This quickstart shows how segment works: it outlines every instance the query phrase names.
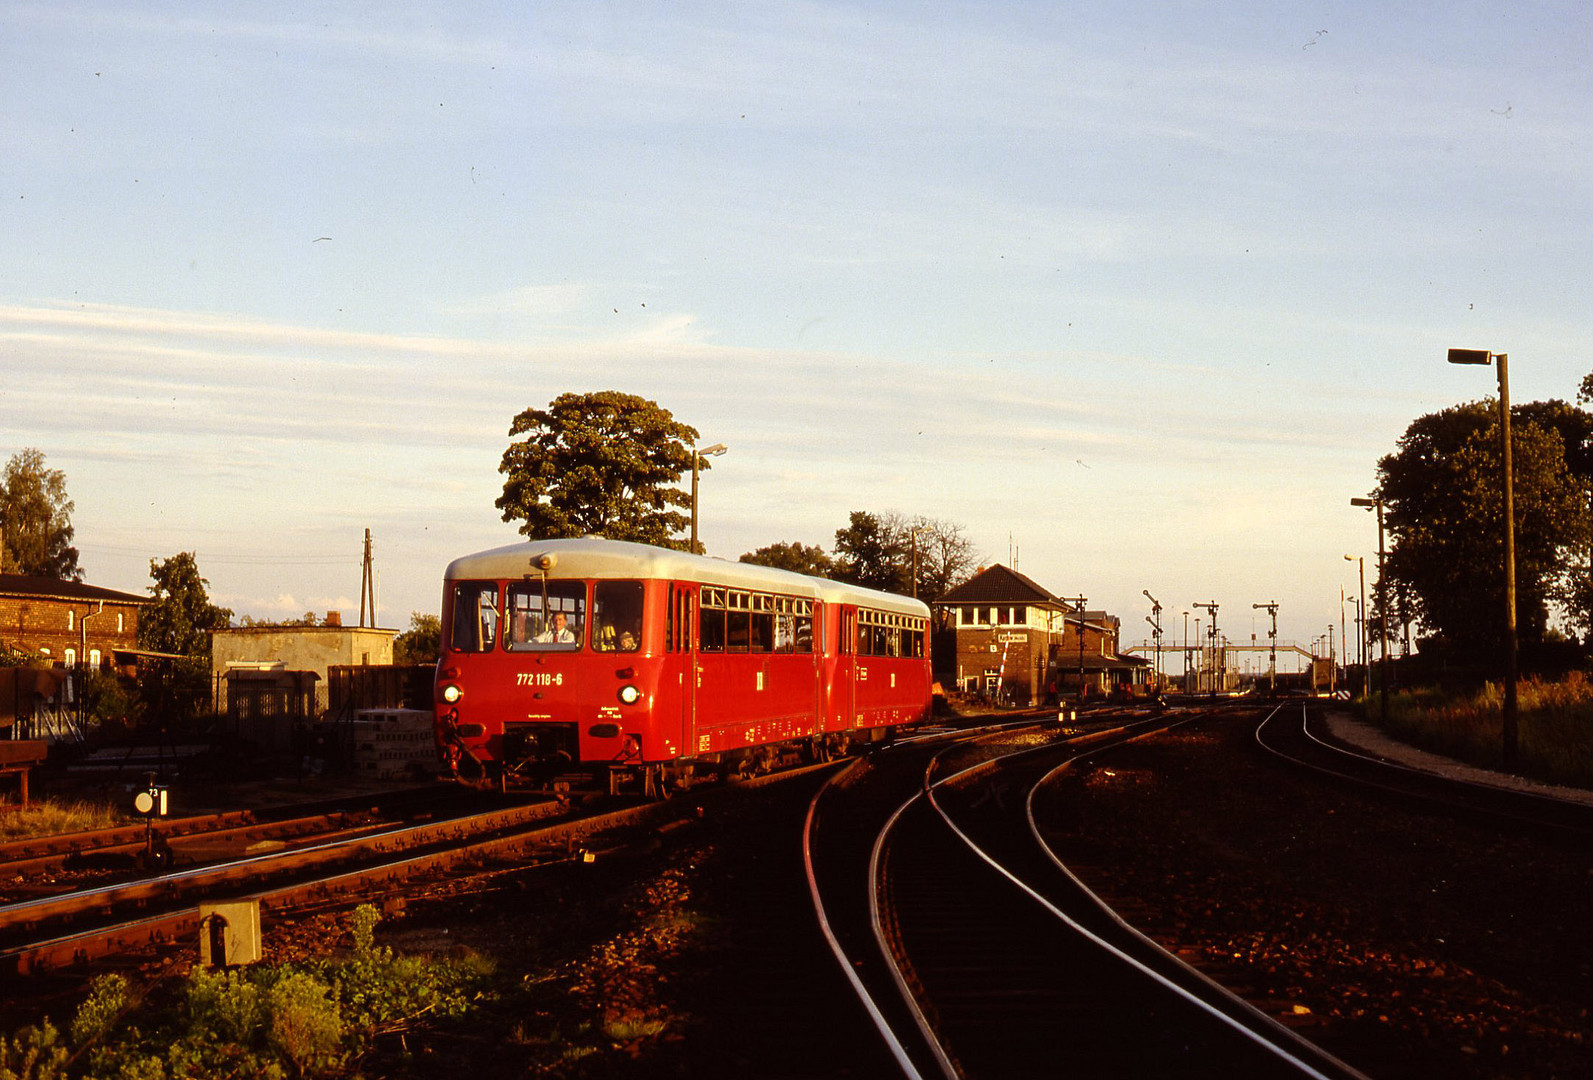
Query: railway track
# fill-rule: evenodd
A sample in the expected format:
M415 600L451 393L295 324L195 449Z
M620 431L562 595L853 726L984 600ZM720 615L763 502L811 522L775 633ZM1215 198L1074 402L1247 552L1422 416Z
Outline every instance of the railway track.
M347 903L402 886L415 878L501 860L541 863L586 857L588 849L625 830L663 827L699 813L700 800L644 803L598 809L573 809L554 801L515 806L438 821L357 829L310 845L212 863L0 906L0 971L23 975L67 967L119 953L195 940L198 930L197 905L202 901L252 899L259 901L263 917L283 915L295 909L336 900ZM771 782L808 771L800 768L748 781L738 787Z
M1352 1077L1360 1075L1201 976L1122 923L1063 869L1045 846L1033 821L1032 793L1069 761L1184 721L1170 718L1137 720L1072 736L1030 728L958 736L950 746L906 748L876 758L821 791L810 811L807 841L811 889L834 951L907 1077L1051 1076Z
M1323 777L1442 807L1459 814L1495 819L1582 839L1593 840L1593 807L1515 788L1443 776L1387 760L1334 740L1323 733L1325 724L1304 705L1274 708L1256 727L1255 742L1270 755Z

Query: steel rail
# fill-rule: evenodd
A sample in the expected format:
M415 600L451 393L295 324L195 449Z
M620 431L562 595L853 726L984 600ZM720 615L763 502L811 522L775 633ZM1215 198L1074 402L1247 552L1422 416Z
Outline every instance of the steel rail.
M813 854L813 835L819 805L826 792L854 770L859 763L855 760L827 779L810 801L804 824L802 840L803 859L810 895L821 934L868 1016L908 1080L924 1080L907 1049L885 1016L879 1004L857 971L857 965L847 953L835 932L824 902ZM1026 717L1020 720L984 725L973 728L950 728L918 733L909 738L898 740L897 745L912 745L949 738L962 742L996 732L1034 726L1038 718ZM905 988L887 950L882 950L891 973L910 1010L917 1014L917 1005ZM950 1068L943 1050L932 1037L927 1039L942 1068ZM870 873L871 908L873 904L874 868L871 860ZM918 1013L917 1020L922 1028L922 1016ZM877 918L873 925L878 933ZM946 1074L955 1078L955 1071Z
M572 841L578 837L642 823L651 817L685 819L695 812L695 804L680 800L645 803L595 815L578 816L545 825L538 822L559 812L555 802L473 816L494 819L494 825L479 832L515 831L482 839L443 837L451 845L441 850L411 855L249 894L241 899L257 899L264 911L284 913L302 901L318 901L376 884L405 879L419 871L446 869L470 860L497 857L543 843ZM198 931L197 909L189 907L0 950L0 969L26 974L113 953L123 948L166 943ZM729 784L714 791L754 789L832 766L826 763L785 770ZM431 825L455 826L473 819L461 818ZM273 856L258 856L244 862L257 863ZM505 823L506 817L519 814L522 819ZM538 813L526 818L524 811L539 809ZM163 878L151 882L158 885L170 879ZM413 826L418 831L430 826Z
M0 929L32 925L89 911L109 909L120 903L147 900L158 895L168 899L174 890L178 894L258 877L279 868L298 870L368 854L377 855L426 843L459 838L460 830L479 832L507 828L552 816L562 810L557 803L549 802L419 825L397 825L353 838L336 839L288 851L262 853L209 866L189 868L135 881L91 888L0 906Z
M853 771L858 763L855 759L826 780L809 804L803 827L803 860L810 893L821 933L845 976L876 1029L884 1040L891 1054L909 1080L923 1080L902 1043L883 1015L879 1006L856 971L834 931L826 911L820 891L813 859L811 839L819 800L837 779Z
M311 836L327 836L381 828L384 822L370 822L353 826L335 818L356 816L352 814L323 814L272 822L255 822L219 827L202 831L174 833L157 832L164 844L177 854L202 845L254 843L277 839L285 843ZM121 854L131 854L146 850L148 842L144 827L139 827L137 839L97 845L86 850L55 851L49 854L0 861L0 877L22 876L47 870L74 870L65 864L78 856L99 857ZM82 871L91 872L99 868L86 865Z
M911 989L887 939L879 893L879 886L886 842L900 820L916 803L930 794L936 782L931 780L931 774L947 753L966 744L1033 724L1027 723L1013 727L979 732L936 754L926 766L922 789L897 807L876 836L870 855L868 895L872 927L878 947L897 990L919 1030L920 1037L930 1050L947 1080L958 1080L960 1074ZM1077 738L1093 741L1110 736L1112 728L1088 733ZM1018 756L1055 747L1051 744L1040 747L1025 748L1010 756ZM982 762L962 772L975 771L990 762Z
M1290 1051L1279 1046L1158 971L1086 927L1004 866L961 829L934 797L934 789L982 766L977 766L932 784L925 796L944 822L975 855L1057 919L1083 938L1269 1053L1316 1080L1337 1080L1333 1074L1323 1072ZM1093 753L1106 748L1096 747L1086 753Z
M1593 834L1593 806L1539 792L1517 789L1490 782L1446 776L1326 742L1310 731L1308 710L1301 705L1301 733L1314 744L1371 771L1382 771L1408 781L1402 785L1355 774L1302 758L1268 742L1262 733L1287 707L1279 706L1257 726L1253 737L1263 750L1289 763L1341 781L1454 810L1486 814L1496 818L1583 837ZM1552 814L1569 814L1586 820L1572 821L1552 819ZM1493 805L1481 805L1478 798L1497 800ZM1517 806L1501 806L1497 802L1513 803Z
M1025 801L1025 813L1032 837L1053 865L1120 930L1159 958L1225 1001L1253 1022L1260 1024L1275 1038L1307 1047L1341 1072L1341 1076L1369 1080L1363 1073L1288 1028L1249 1002L1164 948L1126 920L1066 865L1042 833L1034 809L1035 796L1059 774L1091 756L1148 737L1148 733L1111 746L1090 748L1059 764L1032 785ZM1276 1052L1285 1059L1310 1070L1313 1077L1324 1075L1238 1023L1159 975L1151 975L1214 1015L1222 1016L1234 1028L1244 1032L1256 1043ZM1127 956L1063 914L1063 919L1101 946L1121 956ZM1193 715L1167 726L1166 731L1203 718ZM1135 966L1150 973L1144 966L1130 959Z

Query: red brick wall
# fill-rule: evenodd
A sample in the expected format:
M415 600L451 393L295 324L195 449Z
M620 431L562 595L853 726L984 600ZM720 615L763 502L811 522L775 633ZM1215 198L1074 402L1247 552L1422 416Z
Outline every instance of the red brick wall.
M110 666L112 649L136 649L139 605L105 602L101 612L99 602L39 597L0 596L0 643L25 651L40 652L47 650L50 660L63 663L68 650L73 650L79 663L86 663L92 650L100 650L102 666ZM122 626L118 631L118 615Z

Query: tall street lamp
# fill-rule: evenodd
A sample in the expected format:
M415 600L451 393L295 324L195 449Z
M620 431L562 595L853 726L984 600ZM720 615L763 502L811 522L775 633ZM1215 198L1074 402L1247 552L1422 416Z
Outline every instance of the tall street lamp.
M1351 498L1350 505L1365 508L1375 508L1378 528L1378 562L1377 595L1379 622L1380 677L1379 681L1380 699L1380 712L1382 723L1386 726L1388 722L1388 697L1389 671L1388 628L1389 610L1386 588L1386 557L1383 501L1378 498Z
M1183 693L1189 693L1189 674L1190 666L1189 643L1189 610L1183 611L1184 627L1182 652L1183 664L1183 670L1182 683L1180 688Z
M1518 748L1517 687L1518 667L1512 445L1508 381L1508 354L1494 354L1486 350L1452 349L1448 350L1447 359L1450 364L1486 365L1497 359L1504 496L1503 521L1505 540L1505 587L1506 683L1502 727L1503 757L1507 766L1515 764Z
M1364 558L1345 554L1343 559L1359 564L1360 594L1357 604L1357 654L1363 669L1363 679L1362 690L1363 696L1369 693L1367 653L1367 622L1366 593L1364 573ZM1345 644L1347 658L1350 653L1347 640Z
M716 444L700 450L694 448L692 460L691 516L690 531L690 549L693 554L700 553L698 538L698 504L700 459L704 457L714 457L722 455L729 449L723 444Z

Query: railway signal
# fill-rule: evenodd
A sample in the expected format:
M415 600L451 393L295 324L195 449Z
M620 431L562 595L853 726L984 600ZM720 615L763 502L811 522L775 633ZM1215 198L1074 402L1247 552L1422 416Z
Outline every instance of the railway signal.
M1213 666L1213 680L1211 688L1211 697L1217 697L1217 680L1220 669L1216 661L1218 641L1216 614L1219 606L1218 602L1207 602L1205 603L1195 603L1193 606L1207 611L1210 616L1210 620L1206 635L1211 643L1208 652L1212 658Z
M1263 609L1268 610L1271 620L1271 624L1269 632L1269 690L1275 697L1276 691L1276 656L1277 614L1279 606L1277 602L1252 604L1253 609Z
M146 819L146 836L145 849L140 858L150 867L163 867L170 864L172 856L170 847L154 828L155 819L167 816L169 803L167 787L159 784L155 773L148 773L147 788L134 797L134 809Z

